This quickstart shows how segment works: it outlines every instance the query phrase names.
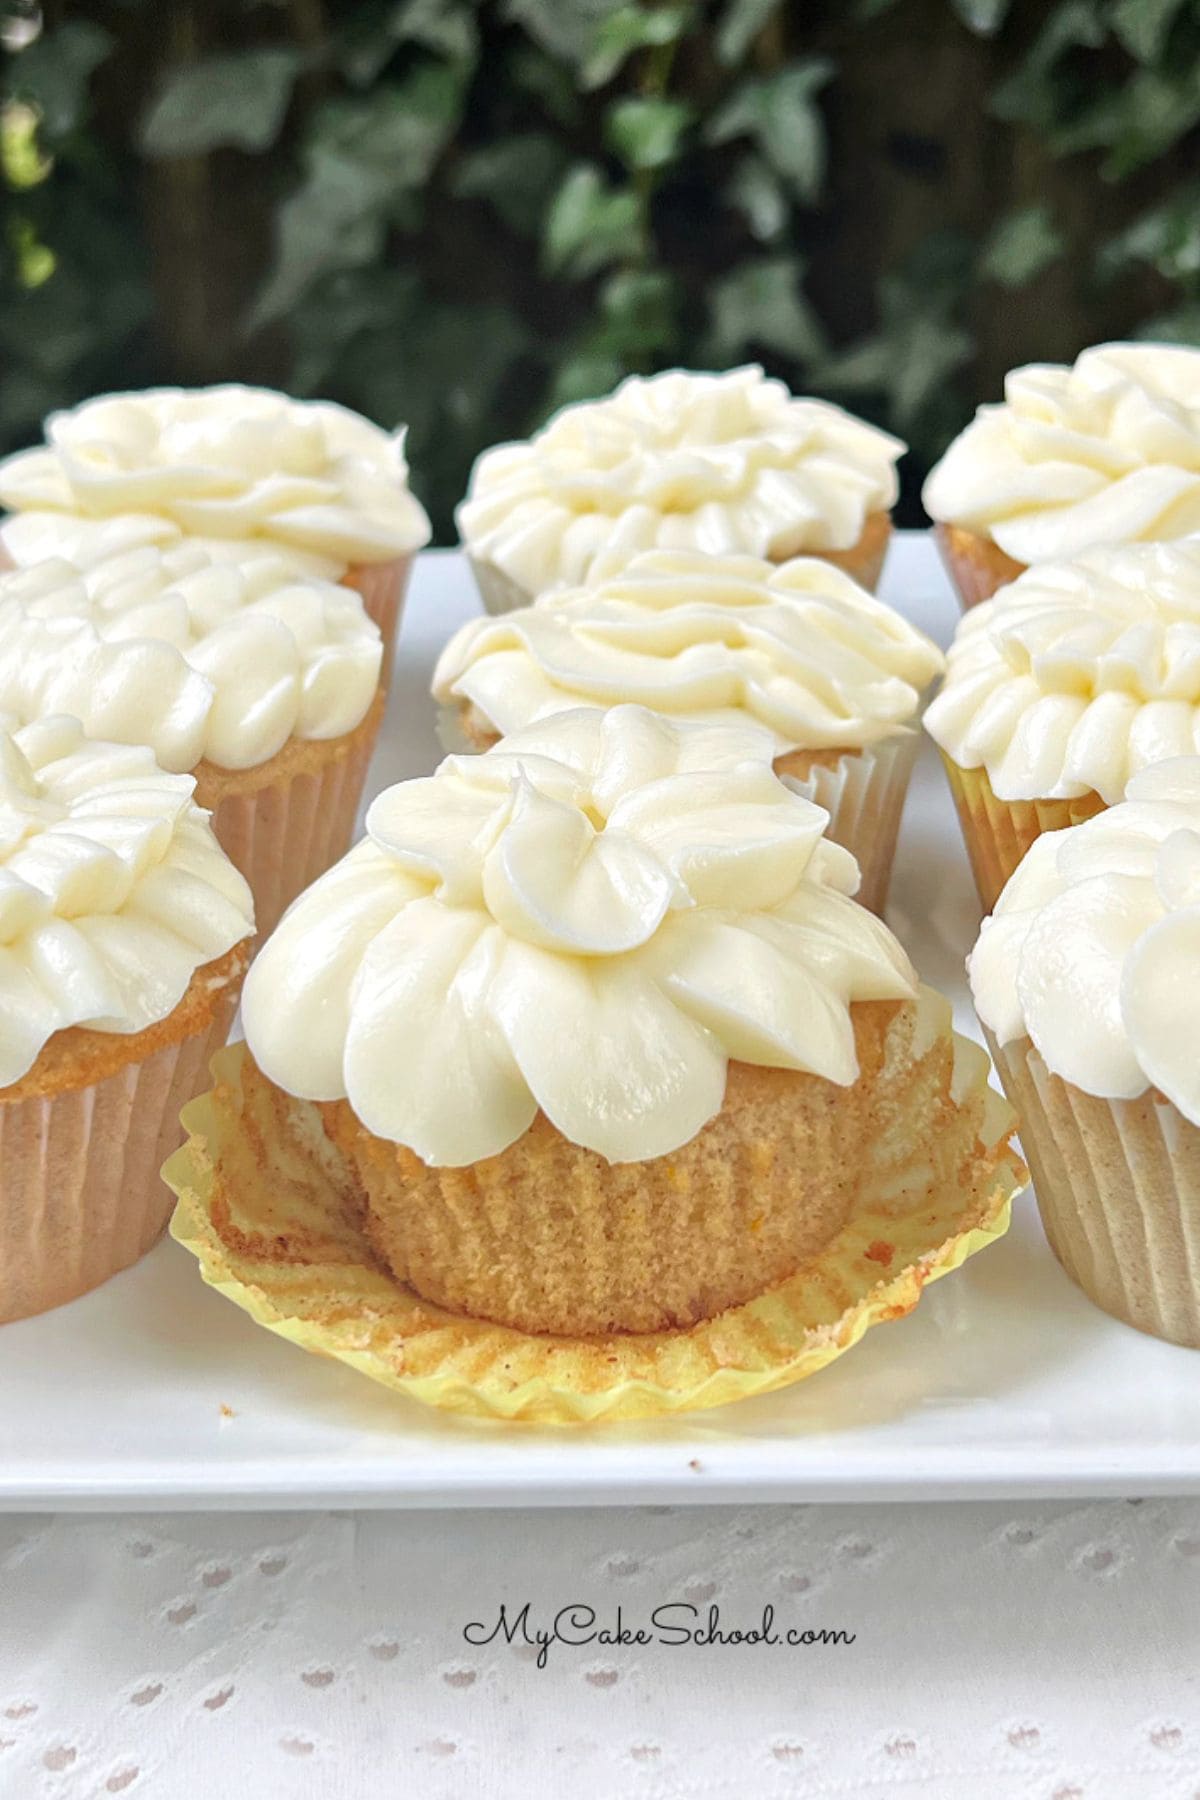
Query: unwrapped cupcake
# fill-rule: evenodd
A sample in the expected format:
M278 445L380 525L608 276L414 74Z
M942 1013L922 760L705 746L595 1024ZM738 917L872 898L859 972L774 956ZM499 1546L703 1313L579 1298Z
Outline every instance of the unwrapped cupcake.
M245 1049L227 1058L219 1090L191 1114L192 1145L170 1169L182 1201L174 1232L200 1253L208 1277L276 1330L440 1404L558 1421L712 1403L793 1380L854 1342L869 1321L908 1310L925 1282L1000 1231L1021 1167L1006 1144L1013 1117L987 1086L984 1054L954 1038L945 1002L920 987L903 951L884 925L849 897L858 877L851 856L822 838L823 813L772 776L751 726L679 724L631 706L561 714L481 756L448 759L433 777L401 783L374 800L364 840L294 906L260 955L244 994Z
M556 588L589 582L601 556L610 572L642 550L657 549L750 555L779 562L804 553L826 557L871 588L879 578L890 535L890 510L898 495L896 465L904 444L825 401L794 397L783 384L752 365L719 375L674 371L650 377L630 376L608 398L565 406L530 441L496 446L480 456L456 519L488 611L503 612Z
M924 715L927 729L942 751L981 899L987 911L1037 835L1080 822L1122 799L1131 776L1154 762L1200 751L1200 543L1183 542L1096 550L1068 564L1037 566L963 617L949 653L944 685Z
M87 1291L144 1253L165 1228L172 1198L158 1176L161 1162L180 1141L179 1108L207 1084L210 1054L224 1042L234 1012L254 926L250 890L216 843L189 776L161 771L148 749L85 740L77 721L57 716L0 736L0 1322L43 1311Z
M1177 539L1200 531L1200 348L1151 343L1114 343L1086 349L1072 366L1032 364L1006 376L1004 403L983 406L929 475L922 493L945 559L964 606L982 601L1031 565L1070 559L1096 546Z
M942 654L930 640L827 561L803 557L781 565L746 556L711 557L695 552L647 552L633 559L621 573L586 587L550 594L535 605L468 623L449 641L434 672L434 692L475 749L572 707L638 703L673 717L713 722L754 720L765 729L775 770L830 813L829 836L854 854L861 868L861 902L881 912L887 893L904 800L920 737L916 729L923 690L943 666Z
M212 812L216 837L252 885L260 931L268 932L295 895L342 854L349 842L383 707L380 634L358 594L343 586L296 576L287 561L267 552L243 563L214 562L199 546L184 543L168 550L138 549L81 570L57 560L0 575L0 709L25 722L59 711L79 717L90 736L150 746L163 769L195 774L197 802Z
M1134 776L1125 801L1081 825L1040 838L1004 889L969 961L973 995L1007 1093L1021 1116L1021 1135L1049 1242L1067 1272L1101 1308L1152 1334L1200 1348L1200 757L1167 760Z
M403 431L393 436L345 407L322 401L298 401L271 390L232 384L198 389L165 388L103 396L48 418L45 444L0 461L0 502L16 516L0 525L0 553L19 566L57 556L83 565L121 550L152 544L168 547L181 537L201 539L215 560L274 549L298 571L358 588L384 639L386 668L390 662L413 553L430 540L429 518L408 488Z

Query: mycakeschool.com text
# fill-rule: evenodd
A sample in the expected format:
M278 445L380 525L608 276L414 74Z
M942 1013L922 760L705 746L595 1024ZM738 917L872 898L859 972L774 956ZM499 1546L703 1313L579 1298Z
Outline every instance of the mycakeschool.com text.
M671 1601L660 1604L641 1620L629 1616L620 1605L607 1619L586 1603L570 1603L540 1622L532 1616L530 1601L514 1607L505 1602L489 1618L470 1622L462 1630L463 1641L477 1648L499 1642L537 1648L536 1668L545 1669L552 1648L640 1648L653 1646L708 1649L719 1647L839 1648L854 1645L857 1633L843 1629L784 1623L778 1618L774 1605L765 1603L759 1616L749 1621L726 1621L715 1602L704 1611L689 1602Z

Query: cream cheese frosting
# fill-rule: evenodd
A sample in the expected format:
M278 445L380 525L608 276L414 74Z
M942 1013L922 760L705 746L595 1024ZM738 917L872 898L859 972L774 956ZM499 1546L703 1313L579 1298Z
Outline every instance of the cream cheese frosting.
M895 465L905 445L828 402L792 396L785 385L750 365L720 375L679 371L627 379L606 399L566 406L530 441L495 446L476 461L467 496L456 513L461 537L472 555L493 565L530 595L591 580L598 560L611 570L639 551L655 548L782 558L806 551L846 550L856 543L870 514L891 508L898 493Z
M243 563L214 562L194 544L181 544L173 550L135 549L80 570L59 560L0 575L0 708L26 722L54 711L80 718L89 735L151 746L162 767L177 772L194 769L203 759L228 769L257 768L292 738L327 739L347 734L363 720L379 687L382 641L357 592L333 584L297 578L287 562L267 552Z
M1200 349L1153 343L1113 343L1087 349L1073 365L1032 364L1006 376L1004 403L984 406L931 472L922 491L926 510L936 520L964 527L993 540L1007 555L1025 564L1070 558L1095 545L1178 538L1200 531Z
M339 566L387 561L416 549L431 536L428 517L408 488L403 433L391 435L345 407L324 401L300 402L272 390L231 384L197 389L165 388L103 396L49 416L44 446L17 453L0 463L0 502L14 512L47 512L94 521L125 515L159 517L189 537L254 540L320 556Z
M267 1077L303 1100L347 1100L364 1127L439 1166L462 1166L500 1152L523 1134L540 1109L567 1138L615 1162L648 1160L687 1143L722 1106L728 1059L816 1073L845 1086L858 1076L851 1006L855 1000L913 998L916 977L891 932L850 898L859 879L853 857L821 836L827 816L771 774L757 726L679 724L635 706L570 711L515 735L481 757L449 757L431 777L395 785L370 806L366 838L295 903L259 955L245 990L243 1015L249 1048Z
M924 716L930 735L961 768L985 768L993 790L1002 801L1076 797L1094 791L1110 804L1121 799L1131 776L1151 763L1200 751L1200 543L1125 546L1088 553L1071 562L1031 568L993 598L965 613L949 653L944 686Z
M1028 1035L1049 1070L1084 1092L1109 1099L1133 1098L1156 1088L1194 1125L1200 1120L1200 757L1176 758L1141 771L1129 784L1128 799L1080 825L1040 836L1010 879L969 960L969 974L977 1012L1002 1045Z
M468 701L503 735L572 707L633 702L679 717L730 720L750 715L773 734L773 755L790 749L866 745L914 723L923 690L944 665L934 643L830 563L803 557L778 566L754 557L711 557L693 552L647 552L633 559L620 574L594 585L545 595L533 606L468 622L449 641L436 666L432 691L441 702Z
M251 890L217 844L206 814L193 803L193 779L161 770L148 749L86 740L76 720L58 716L11 731L12 720L0 721L0 1088L22 1078L54 1033L77 1025L128 1036L167 1018L182 998L198 968L221 957L254 931Z
M150 514L124 514L99 519L43 510L0 516L0 570L58 559L84 569L134 549L155 548L166 551L185 546L201 550L214 562L249 562L269 554L285 562L295 575L337 582L346 573L347 560L257 537L225 538L187 533L165 516Z

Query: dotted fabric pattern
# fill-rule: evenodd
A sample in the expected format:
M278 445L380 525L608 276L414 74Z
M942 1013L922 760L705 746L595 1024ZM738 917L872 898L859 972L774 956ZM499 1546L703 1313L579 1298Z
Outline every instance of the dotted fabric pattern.
M1200 1500L567 1511L0 1518L0 1795L6 1800L181 1800L237 1794L264 1800L461 1800L465 1796L569 1796L571 1800L786 1800L1197 1800L1200 1795ZM534 1626L574 1601L596 1608L597 1624L645 1625L652 1607L673 1602L720 1611L721 1629L754 1627L770 1603L778 1626L853 1631L853 1644L809 1647L552 1645L540 1669L537 1644L465 1643L462 1627L527 1601Z

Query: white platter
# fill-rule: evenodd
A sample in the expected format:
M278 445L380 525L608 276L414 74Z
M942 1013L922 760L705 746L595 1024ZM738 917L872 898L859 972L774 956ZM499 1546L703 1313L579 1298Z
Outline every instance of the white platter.
M386 1393L341 1367L306 1355L263 1331L201 1282L191 1258L170 1241L102 1290L52 1314L0 1329L0 1505L8 1509L538 1505L791 1500L927 1499L1200 1492L1200 1356L1147 1339L1091 1309L1052 1260L1027 1194L1007 1238L931 1289L909 1319L871 1331L860 1346L814 1379L762 1399L682 1419L570 1433L453 1420ZM933 752L926 746L906 816L890 917L925 978L953 996L959 1029L975 1030L961 967L979 917L952 810ZM421 559L404 625L397 677L371 790L431 768L439 757L427 685L438 646L477 603L461 559L441 552ZM905 533L893 548L884 594L944 643L952 631L957 609L927 539Z

